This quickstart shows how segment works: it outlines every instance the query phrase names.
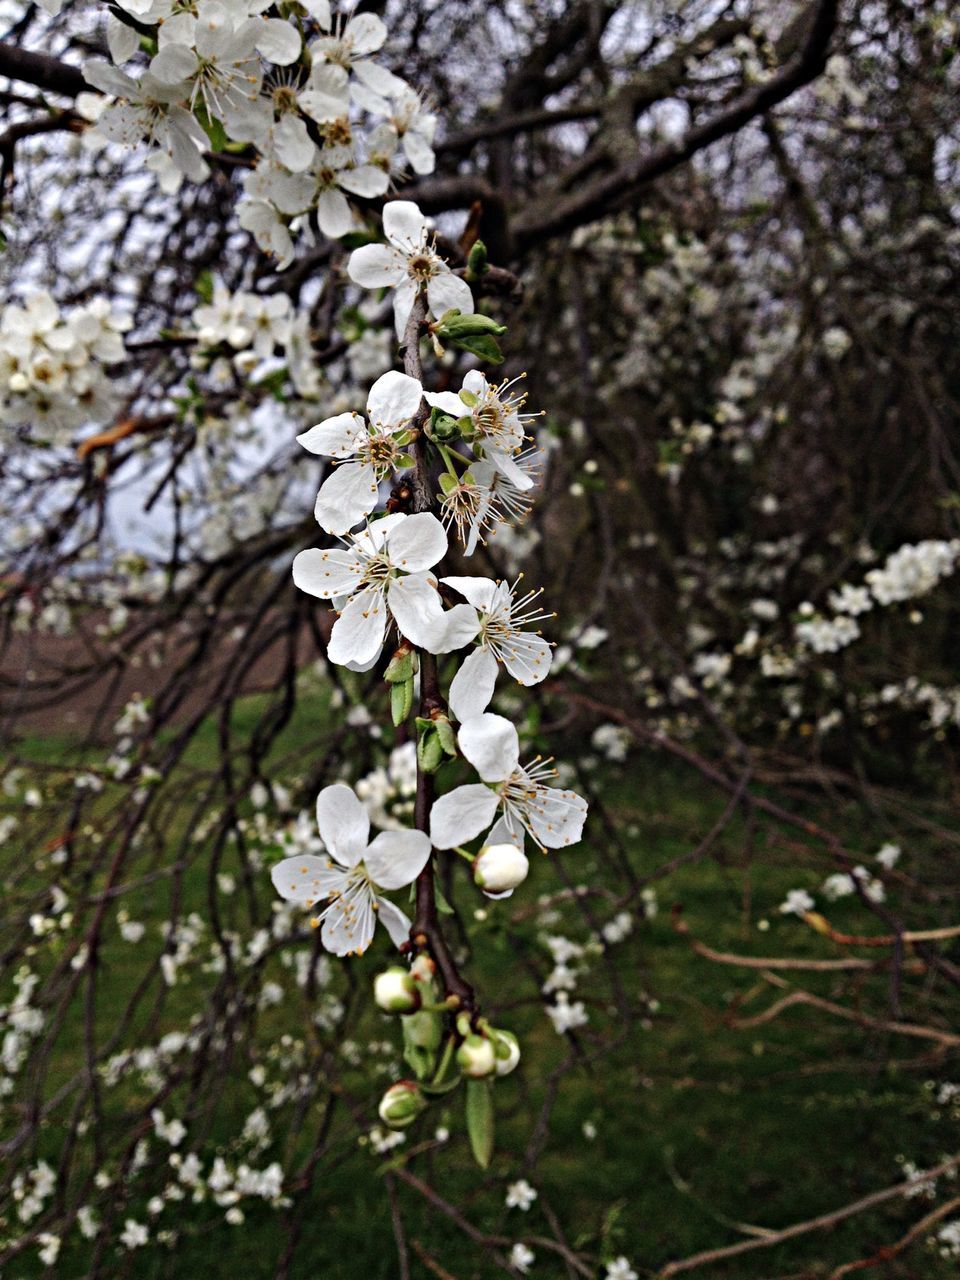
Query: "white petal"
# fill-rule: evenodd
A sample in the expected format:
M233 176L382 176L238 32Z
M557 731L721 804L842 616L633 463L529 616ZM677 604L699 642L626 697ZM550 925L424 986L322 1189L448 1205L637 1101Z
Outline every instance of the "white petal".
M366 424L362 416L355 412L341 414L323 421L296 437L298 443L307 450L317 455L344 458L356 453L358 444L366 435Z
M298 96L299 103L306 114L319 123L326 123L346 116L349 108L348 74L344 68L328 64L315 63L309 79L308 87Z
M516 631L510 639L501 644L500 649L507 671L521 684L529 687L542 681L549 673L552 661L552 648L541 636Z
M410 201L390 201L384 205L382 216L384 232L388 240L405 254L409 254L418 248L427 235L427 221L417 205Z
M150 64L150 72L162 85L177 85L193 76L197 69L197 55L193 50L182 45L172 44L163 49L155 56Z
M425 833L417 830L382 831L371 843L364 857L364 861L370 878L379 888L391 890L405 887L414 881L429 859L431 850L430 840Z
M402 578L390 580L387 590L387 597L392 615L401 633L415 645L429 649L429 643L436 633L443 612L439 594L424 575L409 575Z
M305 123L301 118L289 115L282 118L275 126L273 136L277 157L284 166L294 172L305 172L313 162L317 149L309 136Z
M322 192L317 199L316 208L317 217L320 228L326 236L335 239L345 235L353 228L353 216L345 196L338 190L327 190Z
M498 470L520 491L527 491L534 486L534 479L518 465L507 452L487 447L487 454Z
M349 904L345 905L338 900L332 903L324 919L321 935L322 945L333 954L340 956L363 953L373 940L377 916L373 908L374 901L373 894L368 890L352 897Z
M294 583L302 590L321 599L332 599L339 596L352 594L361 581L362 566L354 552L339 549L323 550L313 548L300 552L295 558L293 564Z
M125 23L120 21L111 13L107 17L107 40L111 58L117 64L121 64L129 60L140 48L140 37L137 31Z
M330 30L332 23L332 15L329 0L299 0L309 15L313 17L324 30Z
M395 427L413 418L420 406L422 397L422 386L418 380L394 369L384 374L375 381L369 392L367 408L371 422L382 426Z
M404 134L402 145L406 156L413 170L419 175L426 175L433 172L436 162L435 153L422 134L414 131L409 131Z
M480 620L475 609L468 604L458 604L444 611L423 641L422 647L435 654L443 654L457 650L472 642L476 637L480 627Z
M519 758L519 740L516 727L504 717L489 712L460 725L458 741L461 752L486 782L497 782L509 778L516 770Z
M344 189L356 195L367 198L371 198L384 194L388 188L390 180L388 173L374 165L359 165L353 168L342 171L338 176L339 185Z
M255 48L266 59L279 66L286 66L292 63L299 57L301 50L301 38L297 30L288 22L282 19L268 19L262 20L258 25Z
M468 602L481 611L489 613L497 595L500 584L488 578L472 576L450 576L440 579L443 583L460 593Z
M431 406L439 409L443 412L457 418L466 416L468 412L467 407L457 394L452 392L444 392L436 393L424 392L424 397Z
M318 522L327 532L337 535L342 535L352 528L373 511L377 501L378 489L373 468L366 464L347 462L334 469L324 482L317 496L315 507L315 516Z
M391 939L398 948L408 941L411 928L411 921L402 911L391 902L383 898L378 898L378 913L380 921L387 930Z
M522 826L516 823L516 829L508 816L505 814L500 816L491 828L484 840L484 845L491 845L505 843L512 843L523 852L525 845L525 833Z
M547 848L561 848L580 841L588 809L587 802L573 791L544 787L538 791L537 798L528 805L527 813L532 833Z
M433 845L439 849L448 849L465 843L481 833L492 821L499 803L497 794L481 784L470 784L457 788L435 801L431 809L430 820L430 837Z
M352 69L355 76L365 85L379 95L389 98L395 96L408 87L400 78L376 62L365 60L354 62Z
M368 842L370 823L368 811L348 785L337 783L322 789L317 797L316 808L318 830L328 850L344 867L353 868L364 858Z
M494 692L498 670L497 661L488 649L478 648L467 657L454 677L449 688L449 707L456 719L462 723L481 715L486 711Z
M354 54L364 55L376 52L382 47L387 37L387 28L380 18L371 13L363 13L353 17L348 21L344 33L344 38L349 44Z
M417 293L418 288L415 282L409 279L403 279L396 289L393 302L395 329L398 341L402 341L404 336L406 327Z
M279 895L287 900L310 906L327 898L331 893L341 891L345 878L343 869L331 865L330 859L307 855L298 857L288 858L275 865L271 871L271 879Z
M383 591L369 588L351 599L333 626L327 650L327 658L336 664L351 662L364 664L376 655L382 647L387 624L388 614Z
M442 524L432 513L424 512L409 516L402 524L393 527L387 532L386 544L391 564L408 573L417 573L430 568L444 556L448 548L447 536Z
M427 285L427 294L430 311L438 318L450 309L457 309L464 315L474 314L474 303L472 293L468 284L463 280L449 272L445 271L431 278Z
M405 279L405 269L404 260L397 250L385 245L363 245L352 252L348 264L348 274L354 282L366 288L395 287Z

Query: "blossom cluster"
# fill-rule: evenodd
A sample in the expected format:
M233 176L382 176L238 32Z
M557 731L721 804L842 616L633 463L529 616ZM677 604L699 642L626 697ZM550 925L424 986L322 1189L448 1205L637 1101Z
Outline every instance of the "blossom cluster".
M387 29L376 14L337 15L326 0L305 0L283 17L268 17L258 0L201 0L189 9L171 0L122 0L108 18L107 33L111 62L90 59L83 68L87 81L111 100L92 113L94 134L122 145L150 144L149 166L169 193L185 179L202 182L209 174L211 155L227 148L252 152L253 162L243 175L244 193L238 207L239 222L282 267L294 258L294 233L309 233L312 220L323 234L338 239L353 229L356 222L348 197L376 198L408 167L420 175L434 169L433 138L437 119L410 86L374 58L386 41Z
M107 413L115 395L106 369L125 358L123 334L131 328L132 320L102 297L65 311L46 291L30 292L22 306L10 301L0 313L0 422L11 428L29 428L33 437L46 437L59 444L75 426Z

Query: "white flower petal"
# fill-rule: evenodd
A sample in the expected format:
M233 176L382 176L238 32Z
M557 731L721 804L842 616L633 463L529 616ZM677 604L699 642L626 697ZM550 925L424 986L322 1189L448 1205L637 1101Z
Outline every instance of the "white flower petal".
M177 85L193 76L197 69L197 55L192 49L178 44L171 44L159 52L150 63L150 72L162 85Z
M441 623L442 605L437 591L424 575L408 575L401 578L391 580L387 589L387 597L391 613L400 632L415 645L429 649L429 642L435 635Z
M507 671L521 684L529 687L542 681L549 673L552 661L552 650L548 642L538 635L514 632L510 639L501 643L500 650Z
M395 428L413 418L420 406L422 397L422 386L418 380L394 369L384 374L375 381L369 392L367 408L371 423Z
M449 690L449 707L456 719L462 723L481 715L486 711L494 692L499 665L492 653L487 648L480 648L469 654L452 680Z
M457 788L435 801L431 809L430 820L430 837L433 845L439 849L448 849L465 843L477 836L492 822L499 803L497 794L481 784L470 784Z
M382 47L387 37L387 28L379 17L371 13L363 13L350 18L344 31L344 40L349 46L354 54L364 55L374 53Z
M460 649L475 639L480 627L480 619L472 605L458 604L443 612L428 636L424 639L423 647L433 654L443 654Z
M388 246L379 244L363 245L353 251L348 262L348 274L353 281L365 288L395 287L405 279L405 260L397 250Z
M342 890L345 878L343 869L332 866L329 859L308 855L285 859L271 868L271 879L277 891L284 899L309 906L326 899L330 894Z
M341 458L348 457L357 452L358 443L366 436L366 424L362 416L355 412L347 412L325 420L296 437L298 443L309 452L322 456Z
M301 51L301 37L295 27L284 19L275 18L262 19L258 24L256 35L256 49L266 59L279 66L286 66L296 61Z
M402 524L392 527L387 533L386 544L391 564L408 573L418 573L432 567L446 554L448 547L447 536L442 524L431 512L421 512L407 517Z
M383 590L367 589L351 599L333 626L327 650L327 658L336 664L353 663L365 663L377 655L382 647L387 624L387 609Z
M317 496L315 507L315 516L318 522L327 532L337 535L344 534L372 512L377 502L378 488L373 468L367 464L346 462L333 470L323 483Z
M432 148L421 133L411 130L404 134L402 143L404 152L414 172L420 175L427 175L433 172L436 162L435 154Z
M424 392L424 397L429 405L438 408L443 412L456 418L460 418L468 415L468 408L455 392L444 392L436 393Z
M519 739L516 727L504 717L490 713L485 713L461 725L458 736L458 744L463 755L474 767L485 782L498 782L509 778L517 768L519 757Z
M409 88L400 78L378 63L368 60L354 61L352 69L355 76L365 85L379 95L387 98L395 96Z
M339 783L321 789L317 799L316 808L318 830L329 851L344 867L353 868L364 858L369 836L370 822L368 811L349 786Z
M399 342L403 340L407 323L417 294L417 286L415 282L409 279L404 279L398 285L395 292L393 302L395 330Z
M326 236L335 239L345 235L353 228L353 216L346 198L341 191L333 189L321 192L317 199L316 208L317 218L320 228Z
M387 899L379 898L378 902L380 922L384 925L391 939L398 948L408 941L411 928L411 921L400 909Z
M376 914L373 909L373 894L368 890L354 896L347 906L338 901L332 903L324 918L321 936L322 945L331 953L340 956L363 953L373 940L376 923Z
M362 566L354 552L339 549L323 550L311 548L300 552L295 558L293 564L293 576L296 586L302 590L321 599L332 599L338 596L350 595L360 583L362 576Z
M527 491L534 486L534 479L518 465L509 454L504 451L486 446L487 455L501 473L520 491Z
M573 791L544 787L539 789L535 800L531 801L527 809L527 814L532 834L547 848L561 848L580 841L588 809L587 802Z
M402 888L412 883L426 864L430 856L431 848L430 840L423 831L409 830L383 831L372 841L364 857L364 861L371 880L380 888L390 890Z
M474 301L470 287L466 282L448 271L443 271L429 280L427 286L427 294L430 311L438 318L448 310L457 309L464 315L474 314Z
M442 582L461 594L474 607L484 612L489 613L499 590L500 584L491 579L477 576L448 576L441 579Z
M362 197L371 198L384 194L388 188L390 181L389 174L376 165L359 165L351 169L347 169L338 174L339 185L345 190Z
M415 251L427 236L427 221L417 205L413 201L389 201L384 206L382 216L384 232L389 242L408 255Z

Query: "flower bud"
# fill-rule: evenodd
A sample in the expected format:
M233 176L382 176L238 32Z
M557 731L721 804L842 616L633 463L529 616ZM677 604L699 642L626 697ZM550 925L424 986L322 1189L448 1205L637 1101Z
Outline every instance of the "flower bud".
M493 1074L496 1069L496 1059L493 1043L487 1037L476 1034L469 1034L457 1050L457 1062L464 1074L472 1078L481 1078Z
M389 1087L379 1103L379 1115L384 1124L393 1129L407 1128L426 1108L428 1104L417 1083L409 1080L402 1080Z
M520 848L512 843L483 846L473 865L473 873L476 884L487 893L500 894L512 892L526 878L529 868L528 860Z
M411 1014L421 1006L421 994L416 982L407 970L399 966L394 966L376 976L374 983L374 997L377 1004L384 1012L395 1014Z
M496 1074L500 1076L509 1074L515 1069L519 1062L521 1054L519 1043L516 1036L512 1032L502 1029L490 1028L489 1033L494 1049L496 1062L495 1067Z

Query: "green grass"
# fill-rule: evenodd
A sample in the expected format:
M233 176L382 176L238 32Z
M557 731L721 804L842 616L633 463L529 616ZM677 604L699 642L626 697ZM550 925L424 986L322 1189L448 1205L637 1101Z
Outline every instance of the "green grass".
M950 1068L917 1061L927 1046L856 1027L809 1008L795 1008L751 1031L733 1028L728 1013L757 1014L781 994L750 970L722 966L696 955L671 924L669 905L679 902L692 934L716 949L756 955L834 956L836 948L776 909L788 888L816 885L828 869L785 852L774 827L747 833L739 820L728 828L709 858L685 865L657 884L661 910L613 950L620 982L633 1003L643 992L660 1004L647 1023L633 1022L619 1046L593 1062L594 1041L582 1037L583 1060L565 1075L550 1120L545 1152L530 1177L541 1196L528 1215L503 1210L504 1184L516 1177L542 1103L545 1083L569 1050L537 1005L537 985L518 960L517 938L545 973L550 964L530 922L505 929L514 913L563 887L554 861L537 858L530 881L507 903L489 904L486 921L472 920L476 899L463 881L456 894L470 925L473 954L468 968L494 1021L517 1030L525 1049L521 1071L497 1085L498 1136L494 1164L484 1175L468 1161L459 1094L431 1110L409 1137L408 1148L443 1124L452 1130L449 1144L410 1165L482 1230L513 1236L550 1234L544 1208L556 1212L570 1241L609 1256L625 1253L641 1274L674 1258L744 1238L736 1224L775 1229L825 1212L898 1180L898 1155L929 1165L956 1147L956 1125L933 1111L924 1081L950 1078ZM395 1280L398 1275L381 1166L345 1121L335 1127L311 1194L297 1210L303 1235L289 1280ZM677 767L634 754L627 766L608 766L594 780L623 837L631 865L640 877L695 845L723 808L723 799ZM186 1204L165 1211L164 1223L179 1230L175 1248L143 1250L117 1263L119 1273L155 1280L193 1275L268 1280L286 1246L287 1219L267 1207L250 1206L243 1226L225 1226L220 1209ZM713 1280L767 1280L784 1275L816 1276L895 1240L924 1213L927 1201L897 1201L836 1228L693 1272ZM494 1274L490 1262L451 1225L402 1183L399 1192L406 1228L457 1280ZM101 971L99 1027L104 1032L142 974L139 948L112 941ZM257 1101L239 1054L210 1119L206 1150L227 1139ZM590 1006L590 1031L609 1044L620 1030L609 984L598 961L576 994ZM575 882L623 889L606 866L597 823L589 842L563 857ZM957 1271L920 1243L901 1259L865 1275L939 1280ZM77 1015L63 1029L49 1082L51 1091L81 1060L81 1024ZM300 1005L284 1004L261 1018L260 1046L303 1029ZM277 760L326 717L325 701L306 701L274 752ZM168 915L167 895L153 887L123 899L131 914L154 928ZM183 884L183 911L206 912L206 859L198 855ZM146 1092L128 1084L112 1092L107 1124L123 1133L125 1108L144 1103ZM879 843L852 812L830 815L866 858ZM195 983L171 991L164 1024L177 1027L196 1004ZM84 1276L90 1247L65 1241L56 1276ZM395 1028L368 1007L352 1037L400 1040ZM374 1104L383 1082L348 1068L343 1080L360 1103ZM217 726L207 725L196 738L184 767L204 768L216 747ZM859 995L864 1008L885 1017L885 977L865 981ZM352 966L362 993L386 955L382 943ZM263 704L250 699L236 709L233 727L239 741L252 730ZM851 1003L833 976L796 975L813 992ZM835 909L835 924L870 930L876 923L846 903ZM573 907L553 929L583 940L587 928ZM539 1248L533 1277L567 1275L557 1260ZM30 1254L4 1273L8 1280L41 1274ZM51 1125L40 1153L56 1160L59 1131ZM55 764L70 745L45 742L43 760ZM302 1121L305 1134L318 1122L315 1108ZM414 1258L413 1273L420 1280L430 1273ZM588 1120L597 1127L592 1142L582 1132Z

